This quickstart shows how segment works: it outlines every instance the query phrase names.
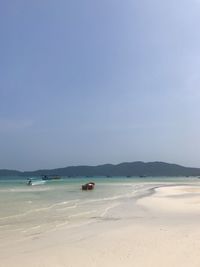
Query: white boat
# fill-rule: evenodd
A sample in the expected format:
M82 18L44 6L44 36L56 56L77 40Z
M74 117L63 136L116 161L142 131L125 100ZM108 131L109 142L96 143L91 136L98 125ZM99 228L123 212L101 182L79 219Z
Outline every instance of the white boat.
M32 186L40 185L45 184L45 181L41 180L34 180L30 178L29 178L27 182L27 185Z

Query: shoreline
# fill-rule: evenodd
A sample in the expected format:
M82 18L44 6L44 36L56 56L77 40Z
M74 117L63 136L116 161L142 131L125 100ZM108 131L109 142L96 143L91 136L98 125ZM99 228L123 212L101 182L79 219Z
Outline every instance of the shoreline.
M105 219L100 219L93 223L70 229L60 229L37 236L33 236L29 239L17 244L6 247L0 249L0 267L26 266L61 267L122 267L120 266L130 267L134 266L141 267L170 267L168 266L195 267L200 266L200 258L199 254L200 240L200 231L198 226L200 221L200 186L195 184L169 185L166 184L150 188L148 193L144 196L135 196L135 201L131 202L126 202L118 210L118 207L114 208ZM177 214L177 208L181 210ZM120 216L120 212L125 212Z

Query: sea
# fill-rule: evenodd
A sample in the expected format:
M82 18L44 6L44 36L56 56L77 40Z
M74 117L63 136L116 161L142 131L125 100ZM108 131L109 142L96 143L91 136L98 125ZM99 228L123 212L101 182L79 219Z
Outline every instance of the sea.
M195 177L158 177L156 178L150 177L82 177L72 178L64 177L58 180L43 181L38 177L32 177L32 186L28 186L26 178L18 177L0 177L0 238L5 241L7 239L23 239L32 236L47 233L56 229L79 227L85 224L94 223L99 221L119 218L119 213L122 217L127 215L127 207L131 207L136 202L138 198L145 196L152 193L153 188L164 185L194 183L200 180ZM81 190L81 185L91 181L96 183L94 190L86 191Z

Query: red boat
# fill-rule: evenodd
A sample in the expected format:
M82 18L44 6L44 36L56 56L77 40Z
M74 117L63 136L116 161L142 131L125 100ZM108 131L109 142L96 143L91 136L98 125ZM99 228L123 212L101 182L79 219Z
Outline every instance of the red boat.
M83 185L82 186L82 190L93 190L95 185L95 183L94 182L90 182L88 183L87 183Z

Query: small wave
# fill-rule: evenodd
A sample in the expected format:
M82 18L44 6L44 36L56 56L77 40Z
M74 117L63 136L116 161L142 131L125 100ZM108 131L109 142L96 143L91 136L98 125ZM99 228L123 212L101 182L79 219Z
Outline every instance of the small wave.
M110 210L120 205L120 203L116 203L108 207L101 213L100 217L104 217L108 212Z
M50 206L36 209L30 210L26 212L19 214L8 216L0 218L0 221L10 219L21 217L24 217L28 215L29 214L43 211L52 209L53 208L57 206L64 205L71 203L75 201L79 201L79 199L74 200L68 201L67 201L59 203L56 203Z
M18 232L23 231L23 228L13 228L15 229L11 228L13 229L9 228L8 229L4 229L4 233L7 232L5 233L14 232Z
M76 205L65 207L66 208L56 209L59 211L63 211L69 209L73 209L78 207L78 204L74 204Z
M69 223L70 222L66 221L65 222L57 224L56 225L55 227L57 228L68 225Z
M41 228L41 226L39 225L35 226L33 226L25 230L20 231L23 233L31 232L29 231L35 230Z
M48 191L52 189L48 187L42 188L37 187L37 190L36 187L32 188L31 188L27 186L27 188L16 188L4 189L0 189L0 192L11 193L21 193L26 192L24 193L29 192L35 192L38 191L36 192Z
M92 211L88 211L75 214L68 216L68 218L72 218L81 216L86 215L92 214L93 213L98 211L96 210L90 210Z
M33 181L32 184L32 186L41 185L45 184L47 182L45 181Z
M100 202L107 201L112 200L110 201L114 200L127 198L132 196L133 192L128 193L124 194L123 194L110 197L108 197L96 199L87 200L81 203L88 204L86 203Z

